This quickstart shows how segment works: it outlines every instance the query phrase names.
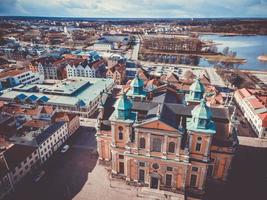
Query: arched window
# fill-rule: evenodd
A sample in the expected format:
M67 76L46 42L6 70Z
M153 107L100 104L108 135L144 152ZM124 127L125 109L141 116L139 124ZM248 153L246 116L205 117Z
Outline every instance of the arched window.
M169 143L168 152L173 153L175 152L175 143L173 142L171 142Z
M123 133L121 132L119 132L119 140L122 140L123 138Z
M144 149L145 147L145 138L140 138L139 145L140 148Z
M123 127L119 126L118 130L119 128L119 140L122 140L123 139L123 135L122 130L123 132Z

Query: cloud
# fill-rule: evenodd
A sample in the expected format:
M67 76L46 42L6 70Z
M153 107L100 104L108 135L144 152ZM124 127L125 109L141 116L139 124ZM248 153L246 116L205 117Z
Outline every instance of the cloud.
M267 0L222 0L218 1L214 0L192 0L188 1L182 0L106 0L0 0L0 15L15 15L38 16L60 16L83 17L162 17L167 18L174 17L172 18L181 17L267 17L266 7L267 9Z

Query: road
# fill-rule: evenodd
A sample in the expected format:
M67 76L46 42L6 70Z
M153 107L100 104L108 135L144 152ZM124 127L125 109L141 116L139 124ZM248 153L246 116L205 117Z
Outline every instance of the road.
M222 79L217 73L215 69L216 68L207 67L206 70L207 74L210 79L211 86L212 85L213 85L221 87L226 87L226 86L223 80Z
M243 146L239 146L236 153L232 163L231 170L229 174L228 179L224 185L218 185L213 183L207 184L207 195L203 198L206 200L265 200L267 196L267 192L266 188L267 182L267 161L266 157L267 153L267 148L256 148Z
M137 35L135 35L136 39L136 45L133 46L132 54L131 59L134 60L138 60L138 56L140 47L140 37Z
M88 174L95 168L97 162L98 156L96 151L96 147L95 130L92 128L84 127L80 127L78 131L71 137L67 143L70 144L70 149L66 153L56 152L44 167L45 172L46 172L42 179L37 183L34 183L31 176L26 177L18 186L15 193L8 198L8 200L67 200L71 199L79 192L86 182L88 178Z

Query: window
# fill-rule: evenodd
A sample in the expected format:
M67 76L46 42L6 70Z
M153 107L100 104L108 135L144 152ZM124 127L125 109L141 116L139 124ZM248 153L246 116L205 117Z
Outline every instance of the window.
M157 152L161 152L161 139L159 138L153 138L152 142L153 140L152 145L152 151Z
M119 140L122 140L123 138L123 133L121 132L119 132Z
M192 167L192 171L198 172L196 171L198 171L198 167Z
M123 139L123 135L122 130L123 132L123 127L119 126L118 131L119 129L119 140L122 140Z
M139 145L140 148L144 149L145 147L145 138L140 138Z
M134 128L132 128L131 138L131 142L134 142L135 140L135 135Z
M124 156L123 155L119 155L119 159L124 159Z
M172 181L172 175L170 174L166 174L166 184L165 182L166 187L171 187Z
M167 167L167 171L173 171L173 168L171 167Z
M139 182L140 182L144 183L145 177L145 171L143 169L139 169Z
M173 153L175 152L175 143L174 142L170 142L169 145L168 152Z
M152 168L156 170L159 169L159 165L157 163L153 163L152 166Z
M139 166L144 167L145 167L145 162L139 162Z
M190 183L190 187L196 187L197 175L193 174L191 176Z
M195 150L198 151L200 151L201 147L201 145L202 144L198 143L197 142Z
M119 162L119 172L120 174L124 174L124 162Z

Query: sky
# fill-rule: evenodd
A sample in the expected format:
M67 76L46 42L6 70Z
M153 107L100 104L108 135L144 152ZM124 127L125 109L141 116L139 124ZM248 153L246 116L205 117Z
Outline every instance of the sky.
M104 17L115 18L119 17L124 18L177 18L220 17L267 17L267 0L0 0L0 16L37 16L60 17Z

